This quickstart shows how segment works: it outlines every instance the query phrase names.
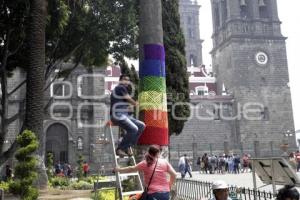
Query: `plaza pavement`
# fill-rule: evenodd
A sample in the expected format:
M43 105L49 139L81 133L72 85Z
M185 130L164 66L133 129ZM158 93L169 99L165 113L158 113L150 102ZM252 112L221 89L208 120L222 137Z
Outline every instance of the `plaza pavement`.
M212 182L216 180L223 180L229 184L235 186L248 188L252 189L254 188L253 184L253 180L252 173L249 172L237 174L200 174L199 171L193 171L192 173L192 177L191 179L187 172L185 179L190 180L196 180L203 181ZM268 192L272 192L272 187L271 185L265 186L259 178L260 177L256 176L256 180L257 186L259 190ZM279 185L275 187L277 190L283 187ZM178 178L180 178L180 174L178 172ZM297 173L298 176L300 176L300 173ZM297 189L300 190L300 188Z

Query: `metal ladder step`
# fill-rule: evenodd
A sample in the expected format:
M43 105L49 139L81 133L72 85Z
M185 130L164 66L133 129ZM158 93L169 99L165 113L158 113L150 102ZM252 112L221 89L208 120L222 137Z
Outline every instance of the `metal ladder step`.
M116 175L116 179L117 187L119 191L120 200L124 200L124 198L122 197L128 196L134 194L142 193L143 191L143 186L140 175L138 172L128 173L123 173L117 172ZM125 164L127 166L129 166L136 165L136 161L134 156L127 156L121 157L116 155L115 146L116 145L112 128L110 123L106 128L108 128L109 133L113 150L113 156L115 164L115 166L121 166ZM136 190L123 192L122 181L126 181L125 180L130 177L134 177L135 176L138 178L134 180L138 181L136 186L137 186ZM130 149L131 151L133 150L131 149Z
M118 175L122 177L125 176L139 176L139 173L138 172L135 172L131 173L121 173Z

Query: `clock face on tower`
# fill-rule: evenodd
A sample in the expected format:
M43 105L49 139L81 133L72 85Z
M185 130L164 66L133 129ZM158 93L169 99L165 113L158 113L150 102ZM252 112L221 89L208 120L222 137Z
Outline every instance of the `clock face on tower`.
M255 60L257 64L262 65L266 65L268 62L268 56L265 52L261 51L260 51L256 53L255 56Z

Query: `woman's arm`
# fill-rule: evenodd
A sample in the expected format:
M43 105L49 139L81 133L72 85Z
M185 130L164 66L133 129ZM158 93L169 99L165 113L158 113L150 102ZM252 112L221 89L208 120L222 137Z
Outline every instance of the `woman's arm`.
M168 172L170 175L170 182L169 183L170 188L171 190L172 186L174 183L176 179L177 174L176 173L176 172L173 167L169 164L169 168Z
M130 173L138 171L138 170L137 166L130 166L128 167L122 167L124 168L116 167L115 170L117 172L126 173Z

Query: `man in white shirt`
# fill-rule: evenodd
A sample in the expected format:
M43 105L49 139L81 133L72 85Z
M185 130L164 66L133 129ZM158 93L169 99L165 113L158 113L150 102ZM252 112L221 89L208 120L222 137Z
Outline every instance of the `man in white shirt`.
M184 155L180 157L178 164L179 171L181 174L181 178L185 178L185 177L186 171L185 173L186 169L185 171L186 166L185 166L186 164L185 159L186 161L186 156L187 156L185 153Z

